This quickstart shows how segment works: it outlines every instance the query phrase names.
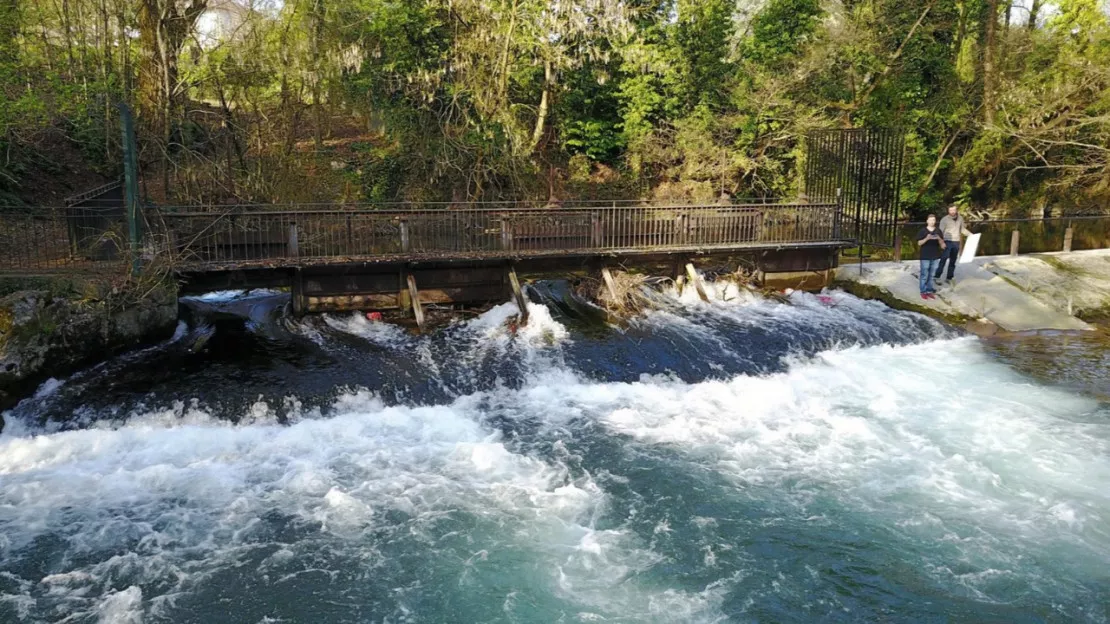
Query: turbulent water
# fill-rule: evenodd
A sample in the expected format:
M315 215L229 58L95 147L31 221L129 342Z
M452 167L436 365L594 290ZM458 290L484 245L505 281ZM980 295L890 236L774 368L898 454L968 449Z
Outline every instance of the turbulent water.
M660 307L619 328L608 326L557 282L533 287L530 324L514 332L509 303L423 337L351 314L291 321L282 294L213 295L190 302L176 340L50 384L7 415L8 427L0 437L0 622L1107 622L1110 615L1110 406L1091 393L1027 376L973 339L923 317L835 292L823 298L799 293L780 303L728 288L707 305L687 295L660 294Z

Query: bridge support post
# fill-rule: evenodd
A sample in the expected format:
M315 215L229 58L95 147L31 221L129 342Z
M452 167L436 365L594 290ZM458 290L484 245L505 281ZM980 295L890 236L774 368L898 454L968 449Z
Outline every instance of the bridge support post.
M508 275L513 294L514 300L519 310L519 316L520 324L523 325L528 322L529 314L527 306L527 300L524 295L514 266L511 263L508 268Z
M1019 230L1013 230L1011 239L1010 256L1017 256L1019 252L1020 233Z
M1064 252L1072 252L1073 236L1073 228L1069 225L1065 231L1063 249Z
M306 313L307 303L304 293L303 284L303 277L301 269L298 268L293 271L291 282L291 299L292 309L294 317L298 318L302 317Z
M400 222L401 248L402 252L410 252L410 234L407 219L401 217Z
M414 276L407 272L406 279L410 297L410 303L420 331L424 331L425 319L424 314Z

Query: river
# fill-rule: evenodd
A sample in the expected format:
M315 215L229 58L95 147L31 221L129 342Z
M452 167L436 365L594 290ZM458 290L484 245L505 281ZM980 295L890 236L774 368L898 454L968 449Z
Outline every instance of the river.
M281 293L218 293L190 300L176 339L45 386L11 412L0 440L0 622L1019 622L1106 622L1110 620L1110 357L1100 338L1048 336L985 342L925 317L832 291L826 298L796 292L784 303L730 288L708 305L691 293L659 295L659 307L617 327L605 324L560 281L532 286L529 325L513 331L509 303L420 336L352 314L290 320Z

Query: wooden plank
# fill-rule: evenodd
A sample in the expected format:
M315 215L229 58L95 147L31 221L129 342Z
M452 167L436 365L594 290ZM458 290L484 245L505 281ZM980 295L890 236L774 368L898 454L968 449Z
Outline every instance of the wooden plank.
M690 281L695 287L700 298L705 302L709 302L710 300L705 289L702 281L700 277L697 273L692 263L686 263L685 268Z
M419 328L422 332L424 328L424 314L414 276L411 274L407 274L407 283L411 305Z
M602 276L606 285L611 301L615 305L620 303L615 284L610 271L607 266L601 269Z
M520 312L519 318L521 326L527 323L529 315L526 298L523 294L515 268L511 264L508 269L508 275L512 289L514 298Z

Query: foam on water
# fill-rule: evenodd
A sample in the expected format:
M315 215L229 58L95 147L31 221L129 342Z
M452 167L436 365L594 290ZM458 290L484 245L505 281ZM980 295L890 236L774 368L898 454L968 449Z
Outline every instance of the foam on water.
M224 414L189 400L74 431L51 432L20 421L0 435L0 615L24 621L91 620L127 622L228 617L236 621L649 621L653 622L922 620L954 613L1017 621L1033 613L1048 619L1103 621L1110 596L1110 493L1110 415L1095 400L1033 383L986 356L973 338L955 338L936 323L837 293L791 296L792 306L769 302L734 287L714 287L712 302L673 292L674 309L649 313L632 325L688 338L691 345L744 355L728 328L753 326L768 332L811 328L816 342L840 335L821 352L786 353L778 369L684 382L673 374L645 375L629 383L592 378L566 364L565 353L577 340L543 305L529 304L530 324L515 329L516 305L504 304L426 338L356 316L327 316L314 336L328 345L327 331L356 336L391 354L408 354L431 371L451 364L442 349L468 367L487 358L513 360L524 370L522 382L458 394L442 404L388 404L370 391L344 391L324 410L304 410L289 396L282 425L274 407L260 400L240 414ZM911 344L878 345L891 334Z
M430 549L426 566L457 572L457 584L479 583L487 549L495 546L546 562L534 573L554 597L607 612L659 609L661 601L695 618L711 605L701 597L677 592L662 596L638 594L631 577L657 560L621 530L595 531L589 521L605 497L591 477L570 475L564 465L511 452L497 433L480 424L480 397L468 397L446 407L387 407L367 392L343 395L334 405L332 418L301 421L286 428L266 420L265 409L248 425L233 426L198 409L180 405L170 412L136 415L122 427L89 429L42 436L0 438L0 523L5 529L0 559L18 562L47 534L62 540L69 571L36 578L34 561L25 561L26 577L18 575L25 610L47 619L53 614L96 614L104 621L136 621L140 613L169 617L184 595L205 589L222 570L238 566L258 554L262 571L277 585L310 571L301 569L315 544L336 550L365 570L390 566L383 551L391 540L411 540L413 548ZM285 541L271 534L276 530L303 532L300 540ZM406 612L405 588L395 587L400 597L391 608ZM458 525L467 535L441 529L441 525ZM143 587L157 590L145 603ZM459 554L468 562L457 571ZM266 526L281 517L280 528Z

